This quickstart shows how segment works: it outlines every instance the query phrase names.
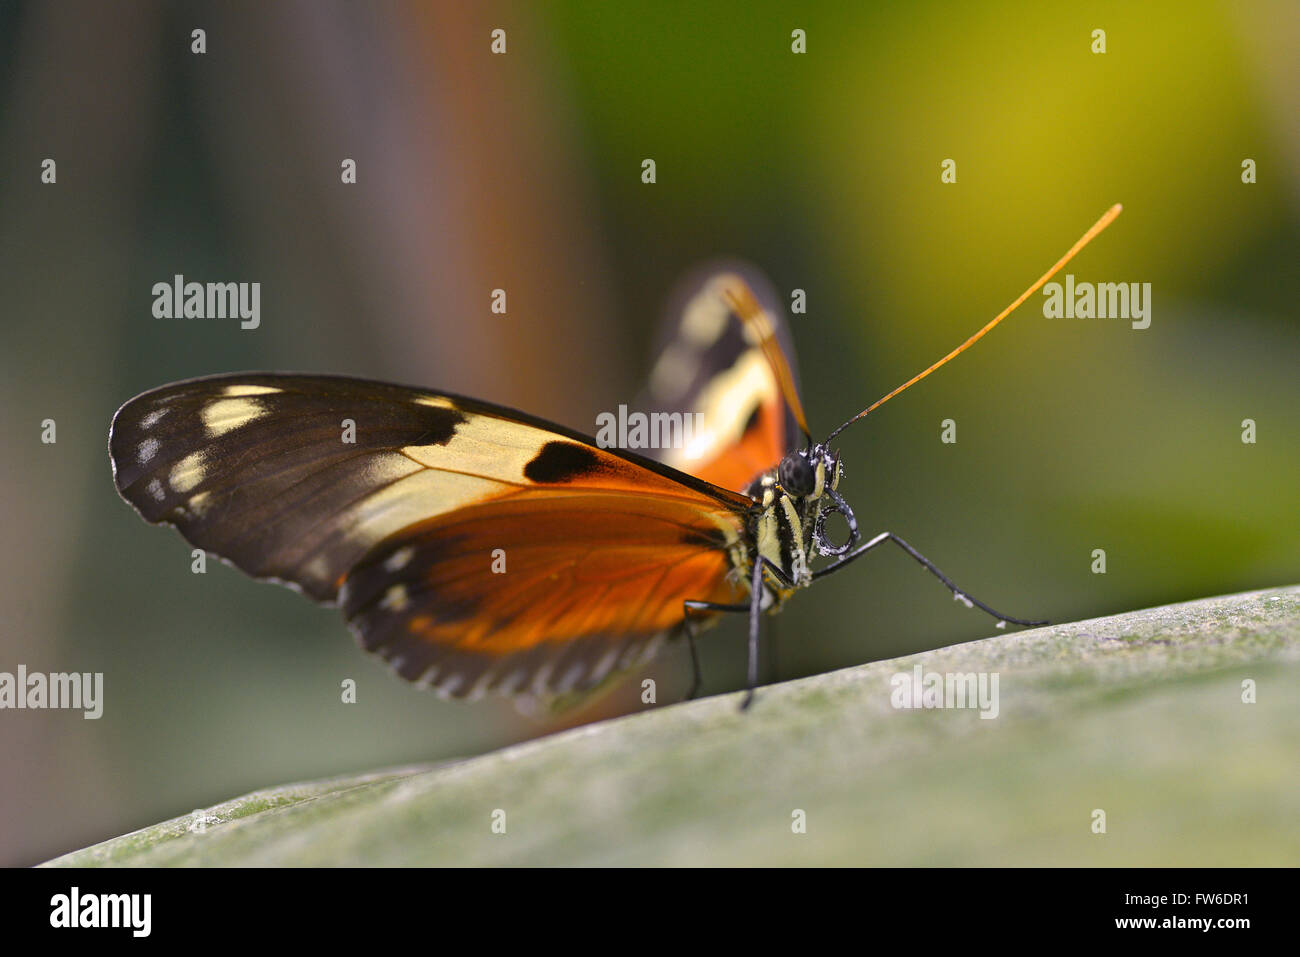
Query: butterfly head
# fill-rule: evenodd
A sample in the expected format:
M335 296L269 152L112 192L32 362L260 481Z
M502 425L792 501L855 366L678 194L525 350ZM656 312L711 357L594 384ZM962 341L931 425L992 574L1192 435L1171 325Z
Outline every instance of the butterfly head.
M814 444L807 448L792 451L783 458L777 468L777 482L784 493L801 502L812 519L813 544L822 556L839 556L848 552L859 540L860 535L854 513L836 489L844 471L837 452L832 452L826 444ZM835 544L826 533L825 524L827 518L836 513L843 514L849 529L849 539L841 544Z

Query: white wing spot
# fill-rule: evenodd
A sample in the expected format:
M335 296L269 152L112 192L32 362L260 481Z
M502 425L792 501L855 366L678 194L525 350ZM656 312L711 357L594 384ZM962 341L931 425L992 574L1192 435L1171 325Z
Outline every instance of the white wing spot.
M466 698L471 701L476 701L482 699L486 693L493 677L492 671L489 669L483 673L467 693Z
M165 496L165 491L160 480L154 477L147 485L147 490L154 499L160 502L164 500Z
M445 676L439 681L435 685L440 694L451 696L462 685L465 679L463 674L454 672Z
M663 401L668 401L682 394L689 388L699 368L697 351L675 340L666 348L653 368L650 379L650 388L655 397Z
M162 417L166 415L170 408L160 408L149 413L141 419L140 427L144 429L152 428Z
M556 687L555 690L560 693L565 693L570 691L575 687L585 671L585 663L580 661L570 666L566 671Z
M396 584L388 588L381 602L381 607L394 612L402 612L409 604L409 598L405 584Z
M222 394L228 397L241 397L255 395L274 394L283 391L277 388L248 384L242 385L234 385L228 386L223 390Z
M247 424L255 419L267 414L267 410L264 405L250 398L226 398L213 401L202 410L201 416L209 438L215 438Z
M160 441L151 437L144 440L140 445L138 449L138 458L139 464L143 466L154 457L160 447Z
M619 660L618 669L624 670L632 666L638 659L644 644L643 640L630 642L623 650Z
M410 546L404 546L391 554L384 562L383 566L385 570L391 573L399 571L409 563L414 554L414 549Z
M706 348L714 344L724 334L731 312L723 298L730 276L722 276L709 283L701 293L688 302L683 312L680 330L684 338L691 344L700 348Z
M200 451L192 453L184 458L173 467L167 481L174 491L181 493L187 493L203 481L205 473L204 464L204 453Z
M310 559L304 567L304 572L316 580L323 582L327 580L329 573L329 565L324 555L317 555Z
M512 671L502 678L496 689L499 693L506 694L512 694L524 684L528 677L528 668L524 665L519 665Z
M591 676L593 680L599 680L603 679L614 665L618 656L618 648L615 646L605 652L593 669Z

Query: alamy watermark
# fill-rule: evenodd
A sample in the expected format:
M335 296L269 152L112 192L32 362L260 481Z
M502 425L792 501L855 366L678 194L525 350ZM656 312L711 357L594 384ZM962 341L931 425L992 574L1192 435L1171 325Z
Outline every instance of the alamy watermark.
M176 274L171 282L158 282L151 287L154 300L152 311L155 318L178 318L215 319L240 318L240 328L247 330L259 328L260 322L260 282L186 282L182 274Z
M99 719L103 712L103 673L54 673L28 672L27 667L20 664L16 673L0 672L0 709L70 709L83 710L85 719Z
M981 719L995 719L999 713L999 673L993 672L946 673L926 672L921 665L916 665L911 672L897 672L890 679L891 693L890 697L891 705L897 709L979 709Z
M51 927L62 929L90 928L129 929L134 937L148 937L151 932L152 895L148 893L83 893L75 884L68 892L53 895L50 900L51 911L49 921Z
M1130 320L1133 329L1147 329L1151 322L1151 283L1105 283L1077 282L1072 274L1067 274L1064 283L1050 282L1043 287L1043 315L1047 318L1113 318Z
M642 449L690 449L705 436L704 414L700 412L689 413L671 412L629 412L627 405L619 405L617 414L603 411L596 418L596 441L599 448Z

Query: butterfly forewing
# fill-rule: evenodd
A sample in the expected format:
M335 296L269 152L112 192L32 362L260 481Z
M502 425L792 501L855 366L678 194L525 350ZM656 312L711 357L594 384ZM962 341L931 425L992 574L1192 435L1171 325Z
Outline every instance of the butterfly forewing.
M417 490L423 469L402 450L446 444L462 417L453 409L418 401L424 397L399 387L344 379L245 374L168 385L131 400L115 416L109 444L118 490L148 521L173 523L190 540L259 578L275 578L297 585L316 600L332 601L344 575L376 541L398 528L413 502L384 507ZM488 495L505 487L484 477L477 491ZM358 424L356 443L345 442L346 419ZM441 499L470 492L463 488L443 492Z

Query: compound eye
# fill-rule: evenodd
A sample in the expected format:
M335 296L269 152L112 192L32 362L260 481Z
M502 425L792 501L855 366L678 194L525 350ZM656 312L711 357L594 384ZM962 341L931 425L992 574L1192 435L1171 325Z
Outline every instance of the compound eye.
M778 477L780 484L785 491L797 497L805 497L813 492L815 485L815 471L809 460L799 452L787 456L781 461L778 471Z

